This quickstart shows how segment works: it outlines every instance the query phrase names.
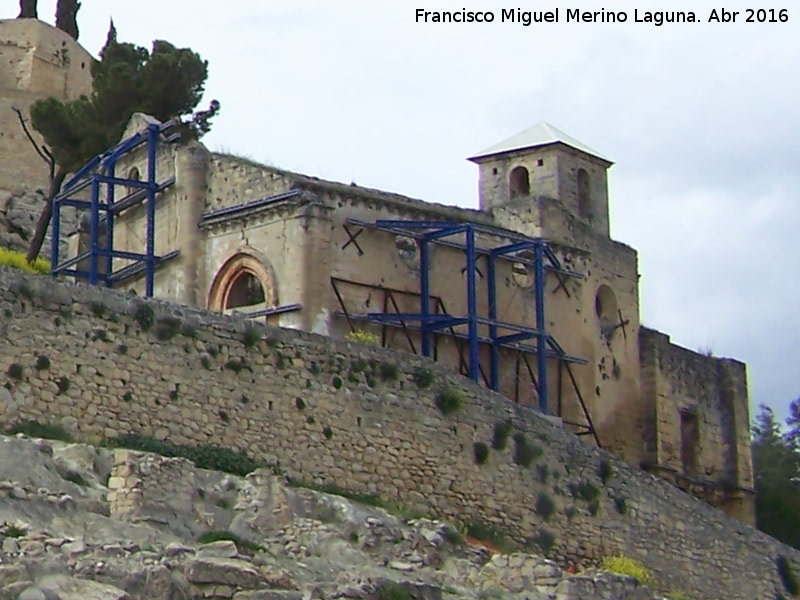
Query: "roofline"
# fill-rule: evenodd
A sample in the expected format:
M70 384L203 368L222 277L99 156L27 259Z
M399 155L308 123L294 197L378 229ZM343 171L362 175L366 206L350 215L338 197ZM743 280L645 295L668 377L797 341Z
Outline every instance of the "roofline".
M536 144L495 152L490 152L478 154L467 158L468 161L479 164L485 159L493 157L498 157L536 148L544 148L550 146L562 145L575 151L593 158L602 162L608 167L613 166L614 162L598 153L588 152L585 150L577 147L562 140L552 140L552 141Z

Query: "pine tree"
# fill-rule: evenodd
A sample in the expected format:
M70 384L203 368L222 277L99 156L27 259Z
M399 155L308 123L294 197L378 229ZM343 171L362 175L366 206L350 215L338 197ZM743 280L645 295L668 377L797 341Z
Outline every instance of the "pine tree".
M77 0L58 0L56 11L56 27L69 35L74 39L77 40L79 36L79 32L77 22L77 13L82 4Z
M216 100L212 101L208 109L191 113L202 98L209 64L191 49L179 49L166 41L158 40L153 43L152 50L117 41L117 33L112 20L106 43L100 54L100 60L92 65L93 91L91 96L65 103L53 98L35 102L30 109L32 126L43 136L46 147L41 154L51 157L51 182L48 200L41 214L27 253L28 261L34 260L38 255L48 227L52 210L52 199L59 191L66 174L76 170L92 158L119 142L124 129L134 112L143 112L163 121L175 118L182 120L184 137L200 137L210 130L212 118L218 113L220 106Z
M800 474L800 456L781 434L779 425L775 420L773 411L762 404L753 429L753 438L752 445L756 493L756 523L758 528L768 534L796 548L800 548L800 488L795 481Z
M38 18L37 4L37 0L20 0L20 13L18 18Z

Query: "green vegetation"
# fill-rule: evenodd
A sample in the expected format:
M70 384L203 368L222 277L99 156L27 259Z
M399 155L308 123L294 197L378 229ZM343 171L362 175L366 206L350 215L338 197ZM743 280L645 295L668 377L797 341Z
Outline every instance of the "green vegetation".
M56 380L57 385L59 394L64 394L69 390L70 386L70 381L67 376L63 376Z
M796 597L800 591L800 587L792 571L788 560L783 556L778 556L775 562L778 573L785 590L789 594Z
M180 333L182 321L176 317L166 316L159 319L155 331L156 336L159 341L167 341L171 339L179 333Z
M0 266L10 267L30 273L46 275L50 273L50 262L42 258L38 258L32 263L28 262L24 253L0 247Z
M613 468L608 460L604 459L599 462L598 468L598 476L604 485L610 480L614 473Z
M513 435L514 446L513 461L518 465L527 468L538 458L543 454L543 450L539 447L529 441L523 433L519 432Z
M333 387L337 390L341 389L343 382L342 378L338 376L334 376L332 379L332 383Z
M649 569L637 560L623 556L611 556L603 559L601 566L602 569L609 572L632 577L637 580L640 584L653 587L657 584L656 578Z
M793 547L800 549L800 512L797 508L800 504L800 488L792 481L800 471L800 397L790 404L790 415L786 422L788 426L786 433L782 433L780 424L776 422L773 411L762 404L753 428L752 448L756 495L756 525L758 529Z
M436 405L444 416L455 412L460 409L463 404L465 399L463 393L460 389L452 387L448 387L439 394L436 399Z
M332 429L328 426L327 426L323 428L323 434L326 439L329 440L332 438L333 434Z
M600 494L600 490L597 487L585 480L583 480L578 483L568 483L568 488L572 497L588 502L591 502L597 499Z
M89 306L91 311L94 316L98 317L102 317L105 315L107 308L103 303L99 302L91 302Z
M513 425L511 419L508 419L503 421L499 421L494 424L493 428L492 447L497 450L502 450L506 448L513 429Z
M379 372L381 380L385 382L390 381L396 381L399 376L399 369L397 365L393 363L384 362L379 365Z
M244 359L232 358L225 363L224 367L229 370L233 371L233 372L239 374L245 367Z
M8 435L14 435L20 433L30 437L57 440L68 442L73 441L71 435L64 428L59 425L44 424L31 420L22 420L13 425L4 432Z
M375 334L371 332L363 330L355 330L348 333L345 337L347 341L376 346L380 346L380 338Z
M13 379L18 380L22 380L24 372L23 366L18 363L13 363L8 366L7 371L8 376Z
M467 536L476 540L481 541L490 545L499 551L506 553L510 553L514 549L507 540L504 534L492 526L481 521L471 521L465 525L465 532Z
M545 492L541 492L537 497L534 507L535 512L541 516L545 521L549 519L555 511L555 504L548 494Z
M542 465L537 465L536 469L537 473L537 477L542 484L546 484L549 477L549 467L545 464L540 464Z
M127 434L106 440L103 445L114 448L125 448L154 453L169 457L180 457L189 459L199 468L222 471L242 476L246 475L261 466L243 451L238 452L212 444L207 444L195 446L178 445L137 434Z
M89 483L78 473L73 471L68 471L64 478L65 479L79 486L84 487L88 487Z
M155 314L153 308L148 304L144 302L139 302L134 313L134 320L138 323L142 330L147 331L154 324L155 318Z
M253 552L264 551L264 548L256 544L243 539L237 535L229 531L217 530L213 530L205 533L200 536L197 541L200 544L208 544L220 541L230 541L235 543L238 549Z
M546 557L548 555L555 544L555 537L551 532L545 529L540 529L537 534L537 535L527 541L527 546L537 546Z
M92 93L70 101L62 102L52 97L34 102L30 108L30 122L44 140L44 145L34 144L36 151L49 166L50 178L46 200L28 249L27 258L30 262L38 256L51 217L52 199L59 191L67 173L75 172L86 162L118 143L132 114L139 112L153 116L163 123L175 118L191 117L180 126L185 136L198 138L210 130L211 120L219 112L219 103L214 99L207 110L191 113L202 98L208 71L207 62L190 49L179 49L164 40L153 41L152 51L132 44L118 42L116 30L112 22L105 45L99 53L100 59L91 63L93 83ZM20 113L23 130L31 137L27 124Z
M36 360L35 369L38 371L45 370L49 370L51 363L49 357L45 355L39 355Z
M251 325L246 326L244 331L242 341L245 347L249 348L254 346L261 341L262 337L262 333L260 329Z
M415 372L413 378L417 385L421 389L425 389L429 387L433 382L434 378L433 372L431 370L424 367L419 367Z
M408 587L386 579L377 590L377 600L412 600L412 595Z
M486 463L488 459L489 455L489 449L488 445L482 442L477 442L473 444L473 450L474 460L477 465L482 465Z
M7 538L21 538L27 536L27 530L24 526L13 524L14 523L5 522L3 526L1 527L3 535Z

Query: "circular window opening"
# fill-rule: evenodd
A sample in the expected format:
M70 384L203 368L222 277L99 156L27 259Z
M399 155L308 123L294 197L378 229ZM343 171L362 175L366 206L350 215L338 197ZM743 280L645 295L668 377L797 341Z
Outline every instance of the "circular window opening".
M224 309L229 309L260 304L265 303L266 299L263 286L256 276L249 272L245 271L236 278L231 284L228 292Z
M597 291L595 299L595 311L600 323L603 328L615 327L618 319L618 305L616 297L614 293L608 285L601 285Z

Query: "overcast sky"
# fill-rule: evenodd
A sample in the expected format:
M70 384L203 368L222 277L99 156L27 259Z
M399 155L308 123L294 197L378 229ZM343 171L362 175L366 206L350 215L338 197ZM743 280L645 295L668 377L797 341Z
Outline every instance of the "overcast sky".
M800 9L789 8L787 23L745 23L747 4L731 1L724 8L739 12L735 23L708 23L714 3L607 0L604 4L564 0L507 4L493 0L420 2L363 0L84 0L79 16L82 44L95 56L105 40L109 17L114 17L120 40L148 45L157 38L193 48L211 63L206 99L219 98L223 109L205 143L213 150L223 150L312 175L397 192L440 203L477 207L477 168L465 158L540 121L547 121L615 161L610 173L612 236L639 249L643 324L670 333L675 343L748 362L752 407L766 402L784 416L789 402L800 395L800 265L796 232L800 224L800 118ZM416 24L414 10L462 10L495 11L494 24ZM640 10L692 10L703 22L655 25L634 22L634 7ZM560 10L560 23L525 25L499 22L503 7L527 10ZM567 8L595 10L627 11L627 23L565 23ZM55 0L39 1L39 18L53 23ZM3 17L17 16L17 3L6 0Z

